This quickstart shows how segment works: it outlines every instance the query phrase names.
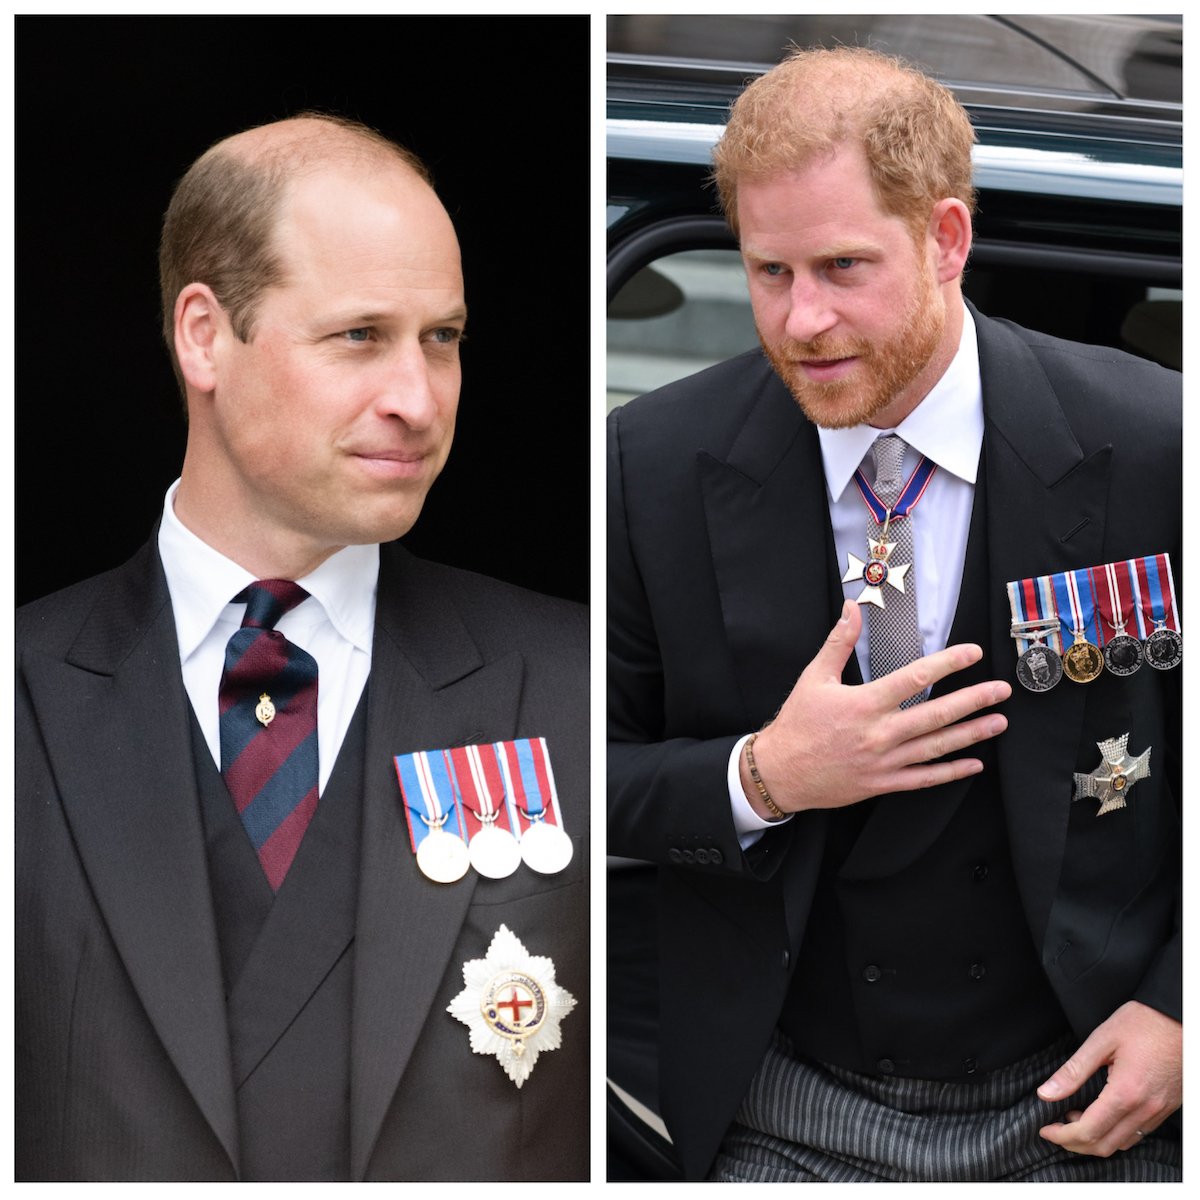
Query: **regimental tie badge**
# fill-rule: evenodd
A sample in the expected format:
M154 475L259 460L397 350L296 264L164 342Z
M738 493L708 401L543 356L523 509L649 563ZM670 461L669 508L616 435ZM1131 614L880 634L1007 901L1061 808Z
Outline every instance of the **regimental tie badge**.
M265 693L260 695L259 702L255 709L255 717L265 728L269 725L276 715L276 709L269 695Z
M1074 773L1075 794L1073 800L1087 797L1100 799L1101 803L1097 815L1102 815L1126 807L1126 796L1135 784L1150 775L1149 762L1151 751L1150 747L1135 758L1127 754L1127 745L1130 733L1096 743L1102 757L1102 763L1090 774Z
M464 988L450 1003L445 1010L468 1027L471 1050L478 1054L494 1055L509 1078L520 1088L530 1075L541 1053L559 1048L562 1043L561 1021L574 1009L577 1000L557 983L554 963L549 957L532 955L503 923L494 935L485 958L469 960L463 964Z

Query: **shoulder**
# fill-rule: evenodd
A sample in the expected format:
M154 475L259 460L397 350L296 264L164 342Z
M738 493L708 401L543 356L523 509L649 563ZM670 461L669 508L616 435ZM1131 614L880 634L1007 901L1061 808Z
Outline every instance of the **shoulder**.
M419 558L396 543L381 546L380 591L399 585L415 587L449 605L485 651L498 652L515 651L586 656L588 647L588 609L585 605L531 591L488 576Z
M65 654L82 628L95 615L140 612L154 604L158 592L165 599L165 582L161 584L161 570L153 543L147 543L132 558L122 565L30 602L17 609L15 617L16 646L19 653L27 649L58 656Z
M707 456L722 462L749 458L761 464L776 460L808 424L794 400L761 351L755 349L631 401L609 415L607 453L611 497L633 487L651 503L676 499L694 478L699 457Z
M1157 437L1179 432L1182 418L1182 376L1178 372L1110 347L1089 345L1041 334L1006 321L977 317L981 349L981 362L986 362L986 348L999 349L1002 354L1006 344L1018 344L1034 357L1068 415Z
M727 435L744 421L746 415L766 393L791 404L785 389L760 350L752 350L646 394L614 410L609 417L610 434L623 442L646 440L686 441L700 445Z

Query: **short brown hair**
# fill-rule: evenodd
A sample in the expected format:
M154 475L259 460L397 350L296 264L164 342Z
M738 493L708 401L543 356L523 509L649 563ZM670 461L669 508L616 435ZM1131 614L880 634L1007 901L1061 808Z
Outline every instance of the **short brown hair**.
M785 60L749 85L732 107L726 131L714 151L714 177L729 224L736 231L738 178L763 177L781 171L799 169L847 144L862 145L878 199L885 212L902 217L916 231L923 227L938 200L957 197L973 214L976 200L971 181L971 148L975 139L968 115L949 90L901 60L861 47L794 50Z
M218 142L197 159L178 184L165 213L159 250L159 265L163 334L182 392L184 385L174 347L174 310L177 297L186 285L197 281L209 286L226 313L238 338L245 342L252 338L257 306L263 291L284 281L284 268L273 239L287 185L301 173L331 162L370 158L399 160L431 185L430 172L416 155L363 123L311 110L296 116L293 137L280 127L265 149L250 154L240 151L237 144L254 130ZM321 122L326 128L300 125L305 122Z

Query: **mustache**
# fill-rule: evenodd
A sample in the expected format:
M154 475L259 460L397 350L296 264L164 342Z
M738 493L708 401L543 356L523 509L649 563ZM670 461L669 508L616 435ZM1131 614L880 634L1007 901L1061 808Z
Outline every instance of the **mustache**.
M842 338L823 334L809 341L794 340L786 337L774 343L770 347L772 354L785 361L807 360L812 361L825 361L853 357L870 357L874 348L869 341L859 338Z

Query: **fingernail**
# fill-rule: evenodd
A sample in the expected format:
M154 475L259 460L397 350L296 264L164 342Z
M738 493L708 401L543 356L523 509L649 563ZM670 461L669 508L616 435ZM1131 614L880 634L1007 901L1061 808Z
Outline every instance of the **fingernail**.
M852 602L848 600L843 602L843 606L839 620L839 624L844 624L848 623L848 619L852 608Z
M1007 684L999 681L993 689L993 702L1000 702L1008 698L1011 694L1012 688Z
M1053 1079L1046 1082L1037 1089L1037 1093L1042 1099L1050 1101L1060 1098L1063 1093L1063 1088L1060 1083Z
M1003 732L1007 726L1007 721L1004 717L996 716L989 721L988 727L990 734L994 736Z

